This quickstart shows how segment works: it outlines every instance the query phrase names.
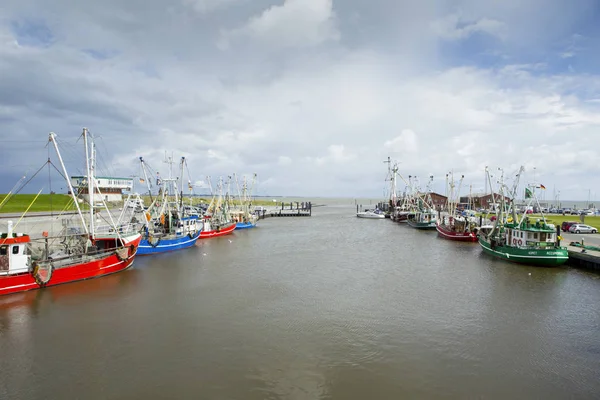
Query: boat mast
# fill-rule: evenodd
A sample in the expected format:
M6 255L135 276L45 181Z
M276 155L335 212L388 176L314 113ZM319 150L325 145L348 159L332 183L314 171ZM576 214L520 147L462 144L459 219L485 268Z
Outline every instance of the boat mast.
M182 155L180 165L180 199L179 204L180 212L183 212L183 182L185 159Z
M94 180L92 172L93 166L93 162L94 161L90 160L90 155L88 139L88 133L87 128L83 128L83 132L82 133L85 150L86 162L86 172L88 187L89 211L89 218L90 234L92 239L94 239L94 231L95 233L94 224L94 194L95 196L94 187ZM93 157L92 153L91 157Z
M392 169L392 197L392 207L395 208L397 204L397 179L398 167L397 163L395 163Z
M458 204L459 202L460 204L460 193L462 188L462 184L464 179L464 175L461 175L461 178L459 182L458 189L456 193L455 203L454 208L456 208Z
M63 171L64 176L67 182L71 195L73 199L79 216L82 222L84 230L85 230L86 234L89 234L89 231L78 202L73 187L69 178L68 179L68 174L61 155L57 145L56 139L56 135L54 132L50 132L49 137L49 141L51 141L55 150Z

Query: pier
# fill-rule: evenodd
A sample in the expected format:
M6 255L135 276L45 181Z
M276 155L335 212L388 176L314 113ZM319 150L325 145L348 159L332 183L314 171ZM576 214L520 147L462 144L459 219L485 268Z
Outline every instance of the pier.
M312 216L312 209L313 205L312 202L292 202L288 203L282 202L281 205L276 208L268 210L263 208L262 211L257 213L260 219L264 219L268 217L308 217Z
M567 246L569 257L567 265L577 268L599 272L600 270L600 252L593 250L588 249L570 244Z

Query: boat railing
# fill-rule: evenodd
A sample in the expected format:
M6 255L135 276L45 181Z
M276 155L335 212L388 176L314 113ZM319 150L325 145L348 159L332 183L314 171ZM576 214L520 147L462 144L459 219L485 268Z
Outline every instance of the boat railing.
M104 225L96 227L95 232L97 236L103 234L114 234L118 233L122 235L123 234L131 234L136 233L139 229L139 224L131 223L121 224L115 227L111 225Z

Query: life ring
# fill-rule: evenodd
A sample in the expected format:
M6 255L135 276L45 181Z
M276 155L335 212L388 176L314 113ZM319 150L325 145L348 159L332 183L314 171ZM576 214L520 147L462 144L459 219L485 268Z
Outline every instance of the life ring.
M517 243L517 239L515 238L513 238L513 245L516 245Z
M522 242L523 243L521 239L518 240L518 245L521 246L522 246Z
M115 253L117 257L121 262L126 261L129 257L130 248L122 247L115 250Z
M32 274L35 281L40 287L45 287L52 277L54 268L49 262L45 267L38 263L34 261L33 266ZM47 276L44 276L44 272L45 274Z

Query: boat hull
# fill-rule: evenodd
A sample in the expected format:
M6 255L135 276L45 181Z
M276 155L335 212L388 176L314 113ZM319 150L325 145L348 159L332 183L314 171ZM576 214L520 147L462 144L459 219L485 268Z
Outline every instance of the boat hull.
M400 214L396 216L394 220L397 222L406 223L408 219L408 214Z
M244 229L248 229L256 227L256 223L254 222L237 222L235 226L236 231L237 230Z
M14 275L6 275L0 276L0 295L3 295L15 293L84 280L101 277L123 271L129 268L133 263L141 237L141 235L137 235L137 238L125 242L126 246L132 248L128 253L127 257L121 259L115 252L107 253L106 257L101 258L86 262L78 263L53 269L49 281L44 284L38 284L35 279L32 273L28 272Z
M222 236L226 235L231 234L236 227L236 223L234 223L222 228L213 230L203 231L201 232L199 237L200 239L204 239Z
M408 220L407 221L408 225L414 228L424 230L435 230L436 226L435 222L419 222Z
M200 236L200 231L192 235L186 235L175 237L162 238L153 245L151 241L147 238L142 239L138 248L138 255L148 255L169 252L189 248L195 245L196 242Z
M477 235L472 232L458 232L452 231L450 227L443 225L437 224L436 229L439 236L445 239L457 241L470 242L477 242L478 240Z
M385 219L385 215L381 214L371 214L357 213L357 215L355 215L359 218L370 219Z
M568 252L566 248L538 249L522 248L518 248L502 245L496 246L492 249L491 245L482 235L479 239L479 243L485 253L511 262L531 265L552 267L564 264L568 259Z

